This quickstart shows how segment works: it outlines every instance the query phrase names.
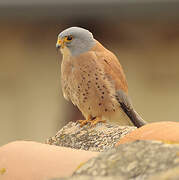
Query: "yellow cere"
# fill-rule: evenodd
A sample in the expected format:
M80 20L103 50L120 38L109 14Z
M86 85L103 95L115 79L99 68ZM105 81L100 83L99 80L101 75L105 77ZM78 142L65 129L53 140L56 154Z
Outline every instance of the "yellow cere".
M60 39L58 39L57 42L57 44L61 46L61 48L64 48L64 41Z
M65 42L68 42L72 41L73 37L70 35L71 36L67 36L62 39L58 39L57 42L57 44L61 46L61 48L64 48L65 44Z
M59 38L57 41L57 45L58 43L60 45L62 42Z
M2 175L7 171L5 170L7 169L3 168L1 169L0 170L0 174Z

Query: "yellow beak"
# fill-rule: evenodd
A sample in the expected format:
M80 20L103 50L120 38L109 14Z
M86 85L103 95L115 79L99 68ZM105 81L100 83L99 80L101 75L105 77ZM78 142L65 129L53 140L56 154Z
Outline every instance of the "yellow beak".
M58 39L56 44L56 48L59 49L60 48L64 48L65 43L64 40Z

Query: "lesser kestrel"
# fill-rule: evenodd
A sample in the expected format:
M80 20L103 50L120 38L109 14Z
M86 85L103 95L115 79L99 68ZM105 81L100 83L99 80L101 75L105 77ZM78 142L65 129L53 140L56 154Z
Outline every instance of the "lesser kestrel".
M93 125L99 122L109 121L112 122L117 122L121 125L134 125L138 127L142 126L146 123L137 113L134 109L128 96L128 88L124 73L122 68L116 56L102 45L98 41L94 39L92 33L85 29L78 27L72 27L63 31L58 35L58 39L56 44L56 48L61 50L63 57L61 67L61 81L63 94L66 100L70 100L73 104L77 106L84 116L85 120L81 121L81 126L89 122Z

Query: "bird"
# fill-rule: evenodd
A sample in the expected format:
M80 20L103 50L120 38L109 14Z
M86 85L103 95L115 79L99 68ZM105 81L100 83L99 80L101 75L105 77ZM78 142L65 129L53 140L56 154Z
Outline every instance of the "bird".
M62 92L65 99L72 102L80 110L83 115L85 119L83 120L79 120L81 127L89 123L93 126L100 122L106 122L117 123L123 126L132 126L141 127L147 123L141 117L135 110L129 97L128 92L128 87L124 72L120 63L116 55L107 49L98 41L94 38L92 33L88 30L80 27L69 27L58 34L56 45L56 49L62 53L61 70L61 80Z

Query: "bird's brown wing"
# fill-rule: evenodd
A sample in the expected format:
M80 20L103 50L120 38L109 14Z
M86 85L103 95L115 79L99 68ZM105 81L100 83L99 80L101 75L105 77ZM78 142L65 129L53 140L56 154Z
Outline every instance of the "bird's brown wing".
M98 44L98 48L96 52L98 62L99 60L101 64L102 64L104 72L108 78L110 82L114 84L116 96L116 98L120 104L123 110L127 115L135 126L140 127L147 123L138 115L138 114L134 109L130 100L130 99L127 94L128 92L128 88L126 79L122 68L116 56L111 52L103 47L102 48L100 44Z
M127 95L128 91L128 87L127 83L122 67L117 58L113 53L103 47L100 44L96 47L98 47L97 52L96 50L97 61L99 61L103 67L104 72L106 76L114 85L116 91L119 90L123 90Z

